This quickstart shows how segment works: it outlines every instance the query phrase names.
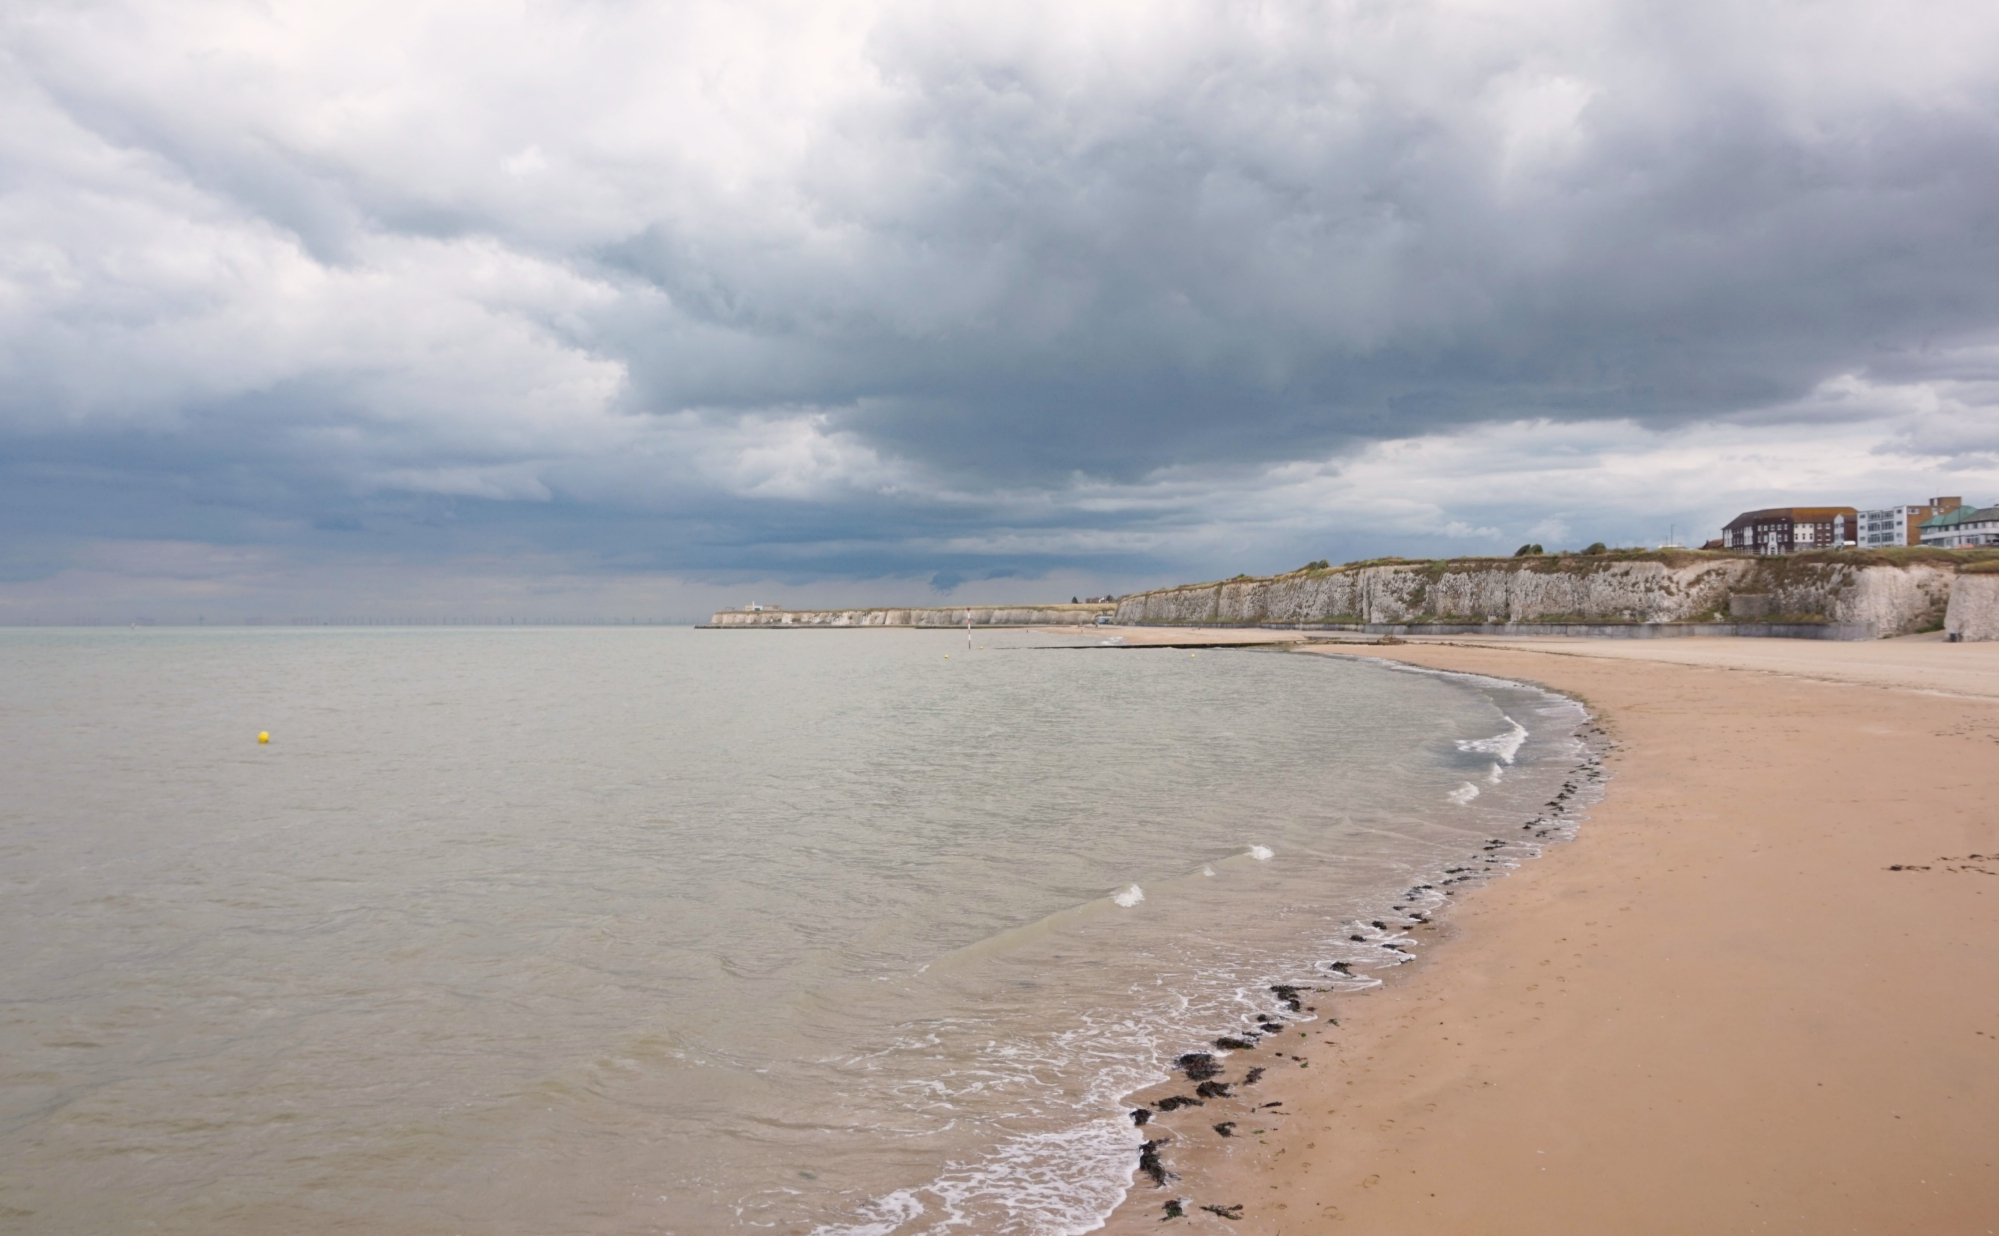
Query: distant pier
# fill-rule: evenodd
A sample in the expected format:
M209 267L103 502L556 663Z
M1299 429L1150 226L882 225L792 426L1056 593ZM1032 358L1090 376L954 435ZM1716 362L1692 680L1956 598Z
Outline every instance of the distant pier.
M829 610L745 609L716 612L701 629L738 629L899 628L963 628L968 625L985 628L1072 625L1092 625L1115 614L1117 606L1109 602L1079 604L1024 606L893 607Z

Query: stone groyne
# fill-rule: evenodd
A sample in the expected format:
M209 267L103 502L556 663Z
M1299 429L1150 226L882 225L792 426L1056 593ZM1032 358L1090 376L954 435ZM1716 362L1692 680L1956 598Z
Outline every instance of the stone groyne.
M1099 616L1110 616L1117 607L1110 603L1032 606L985 606L922 608L880 608L833 610L736 610L717 612L706 626L717 628L810 628L909 627L964 628L968 621L975 627L1013 627L1094 624Z
M1391 560L1161 589L1129 596L1117 603L1115 621L1121 625L1270 626L1393 632L1491 632L1610 635L1755 634L1848 639L1893 636L1945 628L1948 614L1962 613L1963 639L1993 638L1971 633L1999 623L1999 576L1980 573L1999 566L1999 556L1988 552L1919 550L1845 551L1766 557L1695 551L1616 551L1606 554L1428 561Z

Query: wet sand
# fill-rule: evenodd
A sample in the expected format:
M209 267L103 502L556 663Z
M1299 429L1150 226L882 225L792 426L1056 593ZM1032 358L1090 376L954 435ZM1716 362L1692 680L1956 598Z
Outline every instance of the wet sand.
M1225 1082L1265 1068L1257 1084L1149 1123L1167 1184L1140 1177L1107 1231L1443 1233L1988 1232L1999 1230L1999 645L1900 641L1846 644L1735 640L1458 640L1308 651L1359 654L1540 682L1588 701L1610 736L1608 798L1591 809L1578 840L1463 896L1434 929L1417 928L1419 960L1367 994L1307 997L1319 1018L1221 1060ZM1182 642L1198 633L1120 629L1129 642ZM1295 641L1291 632L1226 632L1215 639ZM1163 1221L1164 1203L1178 1197L1188 1217Z

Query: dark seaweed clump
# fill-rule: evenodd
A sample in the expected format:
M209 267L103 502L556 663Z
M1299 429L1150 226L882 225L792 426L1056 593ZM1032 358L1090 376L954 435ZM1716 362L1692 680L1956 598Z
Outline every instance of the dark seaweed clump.
M1211 1054L1206 1052L1193 1052L1181 1055L1176 1063L1185 1073L1189 1080L1198 1082L1217 1076L1222 1071Z
M1141 1107L1130 1112L1130 1118L1135 1126L1143 1126L1149 1122L1153 1113L1149 1109Z
M1145 1141L1140 1150L1139 1171L1153 1180L1156 1187L1163 1187L1171 1175L1164 1167L1158 1153L1159 1147L1168 1144L1169 1139Z
M1159 1112L1169 1112L1186 1107L1203 1105L1201 1101L1192 1097L1175 1095L1161 1100L1154 1105Z
M1273 985L1268 989L1294 1013L1302 1011L1301 991L1300 987L1289 985Z
M1203 1099L1225 1098L1230 1097L1231 1085L1220 1081L1210 1080L1201 1083L1196 1089L1196 1094Z
M1215 1039L1214 1044L1218 1049L1227 1050L1248 1050L1254 1046L1253 1041L1233 1036L1226 1036Z

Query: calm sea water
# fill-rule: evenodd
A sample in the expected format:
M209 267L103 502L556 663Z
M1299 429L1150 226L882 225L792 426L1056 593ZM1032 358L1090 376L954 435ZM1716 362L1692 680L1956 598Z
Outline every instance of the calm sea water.
M1119 1098L1163 1077L1170 1057L1271 1004L1270 982L1345 983L1328 962L1383 954L1348 942L1349 925L1519 828L1579 758L1574 704L1519 686L1268 651L1117 650L1038 634L886 631L726 632L646 629L0 631L0 1227L42 1233L782 1233L1073 1232L1091 1228L1129 1185L1138 1140Z

